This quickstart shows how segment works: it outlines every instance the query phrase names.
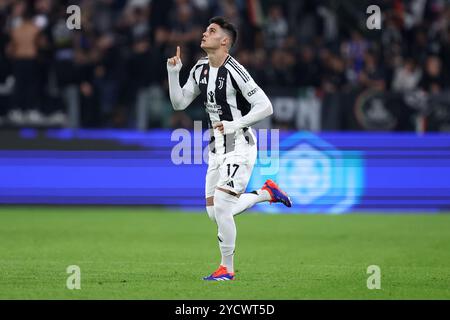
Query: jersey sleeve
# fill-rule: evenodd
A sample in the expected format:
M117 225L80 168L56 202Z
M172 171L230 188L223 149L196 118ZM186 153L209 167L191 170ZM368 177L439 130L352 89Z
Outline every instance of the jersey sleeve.
M174 110L183 110L189 106L196 97L200 94L200 90L195 78L196 65L191 70L188 78L182 89L180 86L179 79L179 71L175 72L170 72L168 68L169 95Z
M191 70L189 74L189 76L184 86L183 87L183 91L186 91L195 96L195 97L199 95L200 94L200 90L198 84L198 83L195 77L196 77L195 73L198 68L199 65L197 63Z
M244 116L236 120L234 125L226 124L231 132L237 128L242 128L250 126L273 114L273 108L269 99L265 93L255 82L243 66L239 64L234 60L229 60L227 68L230 72L234 82L233 85L237 86L236 90L239 90L244 98L250 103L251 107L250 111ZM227 130L224 124L225 132Z

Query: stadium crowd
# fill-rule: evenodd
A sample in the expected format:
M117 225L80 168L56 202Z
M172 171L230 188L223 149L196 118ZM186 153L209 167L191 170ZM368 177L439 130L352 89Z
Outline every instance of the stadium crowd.
M177 45L181 45L183 66L181 78L186 80L189 70L198 58L204 55L199 46L202 33L212 16L224 15L239 28L238 42L231 52L248 70L258 84L270 93L277 90L297 90L301 88L313 88L314 95L321 100L329 94L363 88L372 88L380 91L403 92L418 90L427 96L450 89L450 3L443 0L334 1L330 0L275 1L263 0L85 0L76 1L35 0L0 0L0 126L40 125L96 128L113 127L117 128L192 127L192 120L204 117L202 108L189 108L184 112L173 112L168 99L166 64L167 57L172 56ZM366 8L372 4L379 4L382 12L382 30L369 30L366 26L367 15ZM67 7L73 4L81 7L81 30L67 29Z

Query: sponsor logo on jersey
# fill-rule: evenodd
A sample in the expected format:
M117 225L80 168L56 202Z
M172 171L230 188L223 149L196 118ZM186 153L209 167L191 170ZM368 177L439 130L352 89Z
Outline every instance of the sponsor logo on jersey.
M210 103L214 103L214 99L215 93L213 91L209 91L208 94L208 99Z
M206 78L203 78L200 82L200 84L207 84L207 82Z
M248 92L247 96L248 94L248 97L252 96L254 94L258 91L258 87L255 88L249 92Z
M223 113L221 109L222 107L219 105L215 103L215 92L213 91L209 91L207 95L208 96L207 98L208 102L205 102L205 106L207 110L207 112L220 115Z
M219 105L212 103L205 103L205 107L206 107L208 113L216 114L221 115L223 114L223 111L220 109L223 108Z

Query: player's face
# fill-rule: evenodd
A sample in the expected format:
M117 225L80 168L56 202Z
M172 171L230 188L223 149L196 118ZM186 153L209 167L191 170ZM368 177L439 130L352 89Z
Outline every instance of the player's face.
M225 33L220 26L214 23L213 23L208 26L206 30L203 34L200 47L203 49L217 49L226 44L226 37L227 37Z

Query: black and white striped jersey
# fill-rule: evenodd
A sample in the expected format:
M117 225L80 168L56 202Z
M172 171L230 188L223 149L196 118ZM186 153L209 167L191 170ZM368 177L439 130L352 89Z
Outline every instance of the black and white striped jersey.
M188 80L183 88L189 91L195 95L200 95L203 101L208 116L208 120L211 136L210 151L220 154L229 152L234 150L236 144L247 143L256 143L254 135L249 127L238 130L234 135L225 135L225 137L216 130L212 130L212 124L221 120L233 121L244 116L250 111L252 104L256 103L261 95L266 95L255 82L243 66L236 61L230 54L219 68L211 67L207 57L200 59L191 70Z

